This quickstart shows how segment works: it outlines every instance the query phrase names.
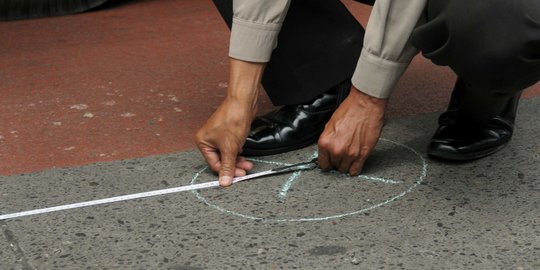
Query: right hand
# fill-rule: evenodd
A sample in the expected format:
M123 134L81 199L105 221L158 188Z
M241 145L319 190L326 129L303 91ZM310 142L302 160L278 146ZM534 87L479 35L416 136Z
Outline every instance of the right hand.
M200 151L213 171L219 173L219 181L221 186L230 186L234 177L245 175L254 165L239 155L249 132L250 126L257 109L257 101L260 82L266 65L265 63L253 63L230 58L230 75L227 96L203 127L197 132L195 140Z
M246 106L239 102L231 98L226 98L213 114L202 128L197 132L195 140L200 151L212 170L219 173L219 181L221 186L230 186L234 177L246 175L247 171L252 170L253 164L244 158L239 156L249 131L254 112L251 108L253 106Z

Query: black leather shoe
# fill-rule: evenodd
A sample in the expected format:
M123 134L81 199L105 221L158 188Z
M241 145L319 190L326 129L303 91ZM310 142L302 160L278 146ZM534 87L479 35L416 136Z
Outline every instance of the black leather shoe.
M428 147L428 155L432 157L455 161L464 161L478 159L492 154L504 148L511 139L519 100L521 93L520 92L510 99L501 113L495 117L484 123L480 124L470 122L459 117L457 94L453 93L448 110L439 117L439 126ZM454 92L459 91L458 87L460 82L458 81Z
M325 125L339 105L346 97L351 87L350 79L341 83L309 103L300 105L287 105L277 110L256 118L251 125L251 129L243 148L242 155L251 156L271 155L299 149L307 146L316 142L324 129Z

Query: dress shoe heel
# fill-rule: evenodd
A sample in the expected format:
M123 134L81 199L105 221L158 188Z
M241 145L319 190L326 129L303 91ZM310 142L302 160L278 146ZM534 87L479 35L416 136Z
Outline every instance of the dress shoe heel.
M459 99L464 86L462 81L458 78L448 109L439 118L439 127L432 138L427 151L429 156L442 159L456 161L465 161L477 159L490 155L504 148L512 138L517 109L521 92L514 95L506 104L505 108L496 116L484 123L474 123L462 118L459 112Z

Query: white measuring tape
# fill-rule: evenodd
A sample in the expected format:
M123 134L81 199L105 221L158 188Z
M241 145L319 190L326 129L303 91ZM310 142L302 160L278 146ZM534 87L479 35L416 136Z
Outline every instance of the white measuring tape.
M214 182L209 182L178 187L126 195L77 203L45 208L26 211L8 214L0 215L0 220L4 220L28 216L73 209L85 207L124 201L150 197L195 190L210 188L219 187L219 181L212 181ZM317 166L312 160L311 162L307 162L295 164L260 172L251 174L233 179L233 184L239 182L264 176L289 172L300 170L308 170L313 169Z
M157 196L174 193L208 188L215 187L219 187L219 181L215 181L213 182L209 182L198 184L179 187L145 192L127 195L119 196L108 198L89 201L76 203L45 208L26 211L15 213L0 215L0 220L4 220L28 216L73 209L117 202L149 197Z

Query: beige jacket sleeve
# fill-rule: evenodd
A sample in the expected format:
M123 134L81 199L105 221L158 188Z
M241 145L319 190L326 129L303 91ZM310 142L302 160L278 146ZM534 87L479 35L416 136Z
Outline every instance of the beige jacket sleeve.
M395 85L406 69L417 51L410 43L410 37L414 28L422 19L427 0L376 0L367 26L363 49L354 74L352 80L354 86L369 95L381 98L389 97ZM229 56L236 59L247 61L264 63L269 61L273 50L277 45L277 38L288 9L291 0L233 0L233 7L234 13L229 52Z
M229 52L229 56L233 58L246 61L263 63L269 61L272 52L277 46L277 38L288 9L291 0L233 0L233 22L231 30L231 34Z
M391 94L397 82L407 68L411 60L419 52L410 44L410 38L415 26L425 20L423 14L428 0L376 0L368 22L362 52L355 71L352 78L352 83L356 88L369 95L380 98L388 98Z

